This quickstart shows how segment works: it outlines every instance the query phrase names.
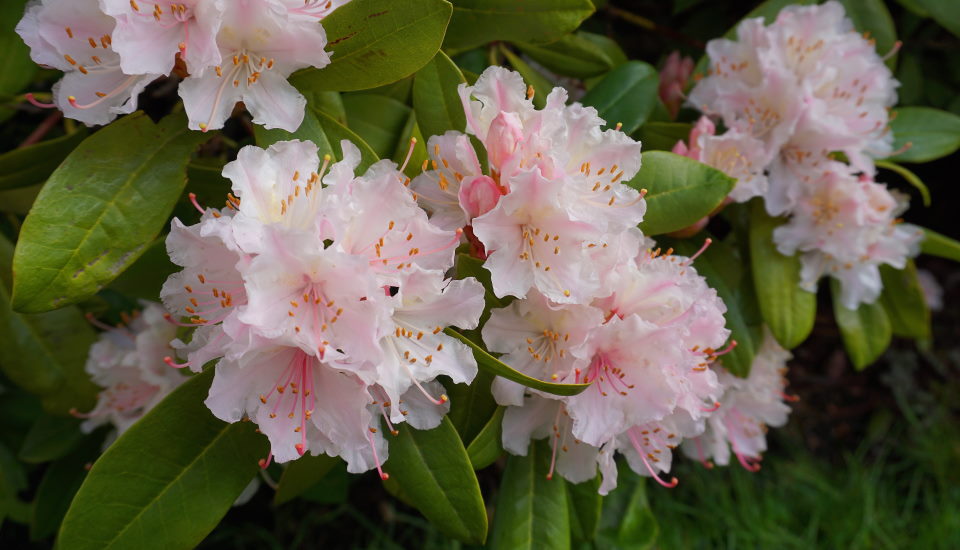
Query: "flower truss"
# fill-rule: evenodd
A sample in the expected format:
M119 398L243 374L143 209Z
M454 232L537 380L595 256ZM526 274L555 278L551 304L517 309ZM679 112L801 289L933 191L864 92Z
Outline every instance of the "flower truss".
M802 252L803 287L812 291L823 274L840 281L842 302L847 309L875 301L880 292L879 266L884 263L901 269L909 256L917 254L921 232L900 226L896 215L906 209L905 201L892 193L882 184L873 182L875 159L893 154L889 110L895 102L898 83L875 50L874 42L855 31L841 4L831 0L821 5L785 7L768 27L761 18L744 20L738 28L738 40L714 39L706 47L711 63L708 73L690 92L689 103L711 117L721 119L727 132L716 136L712 120L703 117L694 129L687 144L678 143L674 151L701 161L740 179L730 198L739 202L761 195L769 214L789 216L788 227L777 231L774 238L782 253Z
M66 115L89 125L106 124L118 115L135 111L139 93L158 77L175 73L186 77L179 89L192 129L205 130L221 128L237 102L243 101L258 125L295 131L304 117L305 98L286 80L291 73L301 68L326 66L330 61L324 28L316 22L347 1L251 0L159 0L145 3L134 0L41 0L31 4L17 28L37 63L64 71L64 78L54 86L52 106L32 101L39 106L60 108Z
M223 171L234 185L224 210L204 209L199 223L188 227L175 219L167 243L171 259L184 269L168 278L161 295L167 307L195 329L191 342L175 342L188 360L181 365L196 370L216 359L216 374L206 403L217 417L232 423L249 417L270 440L272 456L284 463L307 452L342 456L352 473L380 467L388 452L383 429L396 433L395 423L406 422L417 429L435 428L450 405L436 377L444 374L456 383L469 383L478 369L470 350L441 331L448 326L475 328L483 308L483 287L474 279L452 281L446 278L461 231L442 229L429 222L408 188L409 182L391 161L379 161L358 177L359 150L348 141L342 142L344 160L331 165L328 156L321 165L316 146L308 142L279 142L265 150L248 145Z

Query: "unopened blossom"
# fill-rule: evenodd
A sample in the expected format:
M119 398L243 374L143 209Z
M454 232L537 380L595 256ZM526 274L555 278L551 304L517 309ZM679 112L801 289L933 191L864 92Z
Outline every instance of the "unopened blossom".
M826 170L801 187L791 219L774 231L774 240L780 252L789 256L799 251L801 262L801 286L811 291L815 290L819 279L826 275L837 279L841 286L841 300L845 308L854 309L861 303L873 303L883 288L878 266L887 264L899 269L905 268L907 258L917 253L922 233L915 228L901 224L897 217L906 207L906 199L893 194L885 186L866 177L852 174L848 166L832 161Z
M194 72L219 64L221 59L216 39L225 7L230 3L223 0L158 0L154 1L122 0L99 0L103 12L116 20L116 27L113 33L114 48L120 56L120 65L125 74L169 74L173 70L178 53L184 61L188 71Z
M728 197L735 202L745 202L754 196L762 196L767 192L768 182L763 168L769 163L768 153L762 142L751 136L732 130L720 135L715 135L715 126L709 118L705 116L699 120L691 131L688 145L680 141L673 147L673 152L699 161L723 172L738 181Z
M668 55L660 72L659 78L658 95L669 113L671 118L675 119L684 100L684 92L694 68L693 59L687 56L681 57L680 52L675 50Z
M165 320L165 311L158 303L144 303L144 309L127 318L124 324L113 327L94 321L99 326L105 329L100 335L98 341L91 346L85 367L93 382L102 388L97 397L97 404L90 412L74 414L79 417L87 419L80 425L83 431L88 432L104 424L112 425L118 435L125 431L185 380L185 376L167 366L163 359L174 352L169 343L175 338L176 328Z
M31 3L15 29L30 49L32 58L36 63L63 71L65 76L53 86L54 103L68 117L90 125L106 124L121 114L132 113L137 107L137 97L149 83L161 75L162 71L127 74L122 71L120 54L113 47L115 20L101 12L97 0L42 0Z
M253 116L253 122L269 128L281 128L292 132L298 128L304 116L305 98L287 81L287 77L296 70L308 67L322 68L330 62L329 54L323 50L327 44L325 30L314 20L291 16L285 4L279 0L233 0L225 8L216 40L221 61L192 74L181 83L180 92L192 129L205 130L221 128L237 102L242 101Z
M786 365L792 354L780 347L767 329L765 332L763 342L756 354L748 378L738 378L719 366L713 366L724 389L720 407L706 420L706 430L701 436L684 442L683 449L685 454L712 467L711 461L723 467L729 463L732 451L742 466L752 471L758 469L762 453L767 449L765 436L768 426L779 427L786 423L790 408L784 401L797 399L784 393Z
M197 370L204 362L220 358L207 404L216 416L231 423L249 417L270 440L272 456L279 461L292 460L307 452L343 456L351 473L379 467L388 455L383 430L395 432L394 423L407 421L414 427L435 427L449 404L435 378L442 373L457 382L470 382L478 369L469 348L442 332L448 325L475 328L483 308L483 287L473 279L450 282L444 274L451 266L460 231L445 231L430 224L407 187L409 181L391 161L380 161L358 177L359 150L347 141L341 143L345 159L331 165L328 157L321 164L315 144L290 140L265 149L246 147L223 170L234 185L225 210L204 209L200 224L184 228L176 219L167 244L173 261L185 269L168 280L162 295L170 307L196 328L192 342L177 345L189 351L186 365Z

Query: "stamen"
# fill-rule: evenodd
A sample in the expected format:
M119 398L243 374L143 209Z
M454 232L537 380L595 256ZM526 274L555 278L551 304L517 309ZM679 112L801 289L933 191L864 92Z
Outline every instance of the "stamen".
M412 156L415 147L417 143L416 137L411 137L408 150L404 160L399 170L402 174L405 170Z
M712 244L712 239L707 237L704 242L700 249L694 254L690 257L689 257L687 261L681 264L685 266L690 264L698 257Z
M46 109L53 109L58 107L55 103L43 103L37 100L34 94L29 92L24 95L24 99L31 104L39 108Z
M368 431L367 435L369 443L373 452L376 468L382 480L385 481L389 479L389 474L383 471L377 452L375 444L372 433Z
M190 366L191 363L188 361L181 364L175 363L170 356L167 356L162 359L168 366L178 369L184 368Z

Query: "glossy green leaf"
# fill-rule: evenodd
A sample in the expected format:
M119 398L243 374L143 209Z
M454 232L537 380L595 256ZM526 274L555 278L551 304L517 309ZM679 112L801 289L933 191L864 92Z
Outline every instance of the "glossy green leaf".
M918 4L938 23L956 36L960 38L960 4L952 0L913 0Z
M15 31L15 27L23 16L27 0L8 0L0 12L0 95L11 95L20 92L32 79L37 70L37 66L30 58L29 54L30 50Z
M912 260L908 260L906 267L900 271L888 265L881 265L880 270L883 283L883 291L880 297L880 302L889 317L893 334L902 337L925 340L931 338L931 315L918 279L916 265Z
M840 0L855 29L861 33L869 33L870 38L875 40L876 50L881 56L885 55L893 49L897 39L896 30L893 19L883 0ZM888 66L892 69L896 66L896 54L886 60Z
M892 336L892 330L891 323L886 312L879 301L872 304L862 304L855 310L850 310L843 306L840 300L839 284L835 279L831 279L831 285L834 316L838 326L847 352L855 368L860 371L873 363L889 346Z
M911 185L918 190L921 196L923 204L928 207L931 205L932 200L930 192L928 188L918 176L904 167L892 162L882 161L875 161L875 165L880 168L892 171L898 174Z
M448 418L444 417L440 425L433 430L415 430L404 424L398 426L399 435L390 439L390 456L384 467L403 492L418 509L440 532L469 544L483 544L487 534L487 517L477 479L461 440Z
M594 12L594 7L589 0L454 0L453 13L444 43L444 48L461 51L493 41L504 41L538 43L547 43L555 40L579 27L580 23Z
M554 42L547 44L535 44L516 42L515 46L534 61L549 70L557 74L579 78L586 78L599 75L610 70L614 67L614 62L598 45L595 41L584 37L581 32L566 35Z
M592 541L596 536L602 511L603 497L598 492L601 481L600 475L581 483L565 482L570 514L571 533L574 539L580 541Z
M491 464L504 453L501 440L502 434L502 420L505 411L505 407L497 407L493 415L482 429L470 443L467 448L467 452L474 470L481 470Z
M931 161L954 153L960 146L960 117L949 112L927 107L900 107L894 111L895 117L890 123L894 139L893 149L897 151L907 148L902 152L883 160L889 162L912 162L919 163Z
M477 344L451 328L447 328L443 332L459 340L471 348L480 368L494 374L528 387L556 395L562 395L566 396L579 394L591 384L561 384L546 382L526 375L501 362Z
M774 229L786 220L771 217L766 213L762 201L752 201L749 228L750 257L753 276L754 288L761 313L765 322L780 345L787 349L792 349L804 341L813 329L817 306L815 293L808 292L800 288L800 262L797 256L784 256L776 248L773 238Z
M278 483L273 501L274 505L279 505L287 502L301 495L319 482L342 460L338 457L333 457L326 455L306 455L289 463L284 470Z
M582 30L577 30L576 35L592 43L599 48L612 63L612 67L616 67L627 62L629 59L617 41L605 35L589 32Z
M58 414L65 414L72 408L86 410L94 405L98 389L90 380L84 369L87 354L90 346L96 339L94 331L78 309L73 306L38 314L21 314L13 311L10 300L11 266L14 251L11 243L0 235L0 337L0 369L11 381L30 393L40 396L47 411Z
M84 435L80 429L80 420L70 417L61 417L49 415L42 415L32 425L18 453L18 458L24 462L33 463L43 463L58 459L71 451L80 441Z
M607 127L615 127L618 123L622 123L622 132L632 134L648 119L658 100L657 91L659 83L658 73L654 67L641 61L630 61L609 72L582 97L581 101L584 105L596 107L600 117L607 121Z
M357 169L358 174L364 173L368 167L380 159L378 155L361 137L326 113L319 111L315 112L318 121L333 151L333 158L337 160L342 160L343 156L341 145L341 140L346 140L350 141L359 148L361 155L361 161Z
M194 149L211 136L188 130L184 115L171 115L155 125L144 113L135 113L110 124L80 144L55 171L41 191L22 227L14 259L14 278L13 305L20 312L39 312L65 306L91 296L116 277L145 251L163 227L186 182L186 165Z
M936 256L960 262L960 242L926 228L923 228L924 234L924 238L921 244L921 251L925 254Z
M541 109L545 106L547 96L554 87L550 80L539 71L531 66L508 48L501 44L501 51L511 66L522 76L524 81L533 88L534 94L532 101L536 108Z
M421 173L423 163L428 157L426 146L427 142L417 124L416 113L410 110L405 124L399 135L399 139L391 157L400 168L409 154L409 160L403 173L412 179ZM411 137L416 139L412 152L410 151Z
M334 159L338 158L337 155L340 151L339 143L328 138L319 119L319 111L317 107L308 103L302 123L294 133L279 128L267 129L259 125L254 125L254 134L257 146L266 148L278 142L291 140L310 141L317 145L320 158L328 154ZM339 124L334 117L328 113L330 120Z
M451 5L446 0L354 0L338 8L322 21L329 40L327 50L332 52L330 64L322 69L309 68L293 75L291 82L301 90L310 91L336 90L341 91L368 89L391 83L411 75L428 62L439 49L451 14Z
M314 91L305 93L309 105L312 109L325 112L341 124L347 124L346 114L342 100L342 93L335 91Z
M172 263L166 249L165 239L161 238L154 241L141 256L129 268L110 284L108 288L118 291L129 297L155 301L159 301L159 292L168 276L180 270L179 266ZM196 215L196 209L192 212Z
M30 524L30 538L35 541L44 539L56 533L64 517L73 498L79 489L88 472L87 467L96 460L101 451L102 437L92 435L86 437L74 451L49 465L40 482L34 499Z
M554 550L569 549L571 544L568 507L565 482L561 478L547 479L550 466L551 449L547 441L535 441L530 445L527 456L509 456L502 480L495 508L489 548L493 550L529 550L547 548Z
M355 132L372 148L379 158L391 158L400 141L406 143L409 139L409 135L404 140L401 135L411 112L409 107L392 98L380 95L363 93L365 94L344 94L342 99L346 111L349 128Z
M0 155L0 189L12 189L26 187L42 183L53 173L56 168L81 141L86 137L88 133L84 128L73 133L23 148L12 150Z
M413 103L419 128L426 138L435 135L440 135L450 130L463 131L467 124L462 104L457 89L460 84L466 82L461 70L441 51L415 75L413 89Z
M266 438L256 433L254 424L243 422L228 424L212 416L204 404L214 372L209 370L186 381L113 443L93 466L67 512L58 539L58 550L107 549L193 548L214 528L257 471L259 459L269 451Z
M470 384L448 384L447 391L451 406L448 416L464 442L471 442L484 428L497 408L490 389L495 375L481 369ZM475 342L480 342L479 331L466 331L464 336L470 338Z
M716 209L734 187L736 180L717 170L694 160L665 151L649 151L642 154L642 167L636 176L626 184L636 189L646 189L647 210L640 227L646 235L656 235L676 231L689 226Z
M692 125L688 123L668 122L646 122L633 136L641 142L644 151L658 150L671 151L678 141L682 141L686 142L689 136Z

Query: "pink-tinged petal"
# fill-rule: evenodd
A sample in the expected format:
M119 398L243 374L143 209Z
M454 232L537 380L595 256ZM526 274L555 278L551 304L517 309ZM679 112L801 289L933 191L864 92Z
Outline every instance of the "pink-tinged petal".
M495 207L502 195L501 190L493 179L488 176L465 177L460 186L459 195L459 202L462 208L470 218L475 218L487 213Z
M618 476L617 465L614 459L614 454L616 449L615 442L612 440L601 447L598 456L598 464L602 477L602 481L598 492L602 495L606 495L617 487Z
M467 130L486 144L491 123L502 112L519 113L522 117L533 110L533 105L526 97L527 87L518 73L494 66L486 69L480 76L474 86L460 85L458 90L467 115Z
M412 427L419 430L428 430L436 428L442 420L443 416L448 413L451 406L449 400L439 405L426 398L424 393L415 388L411 388L402 397L402 403L407 413L403 418ZM438 381L430 381L423 384L427 394L434 395L441 395L445 389Z
M504 406L523 406L524 396L527 387L497 375L494 379L491 385L491 392L497 404ZM501 360L513 367L514 365L509 362L509 359L501 358Z
M213 69L208 69L187 78L179 85L179 95L183 100L185 109L190 122L188 127L193 130L216 129L222 128L224 123L231 114L236 103L242 99L243 91L240 86L245 86L245 82L238 82L238 86L234 86L227 73L219 77Z
M269 129L278 128L293 132L299 127L303 119L306 100L293 86L288 83L285 76L272 72L265 72L258 78L256 82L249 85L244 92L242 99L253 117L253 122Z
M526 456L531 439L541 439L552 434L552 426L561 415L562 401L536 396L531 396L525 399L524 407L508 407L504 414L502 432L502 442L504 449L515 455Z
M89 125L99 125L108 123L121 114L131 113L136 110L139 93L159 75L128 76L116 71L105 71L89 71L87 75L79 71L69 72L53 87L54 100L66 116Z

